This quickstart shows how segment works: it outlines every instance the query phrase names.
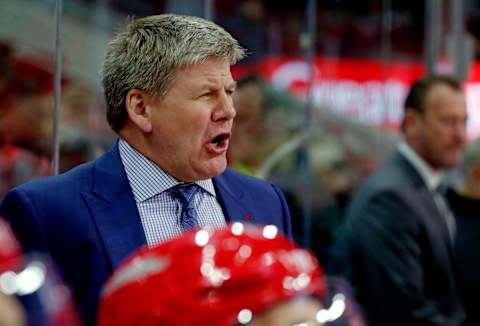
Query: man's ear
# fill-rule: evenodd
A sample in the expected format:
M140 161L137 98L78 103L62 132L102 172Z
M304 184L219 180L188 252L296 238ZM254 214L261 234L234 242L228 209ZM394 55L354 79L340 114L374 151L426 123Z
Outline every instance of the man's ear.
M125 104L129 118L142 132L147 133L151 132L152 128L151 119L151 108L148 104L151 99L151 97L143 91L136 89L130 89L126 96Z
M418 132L419 128L421 128L421 113L420 113L416 110L410 108L406 108L405 114L403 122L403 129L404 133L407 138L410 137L415 136Z

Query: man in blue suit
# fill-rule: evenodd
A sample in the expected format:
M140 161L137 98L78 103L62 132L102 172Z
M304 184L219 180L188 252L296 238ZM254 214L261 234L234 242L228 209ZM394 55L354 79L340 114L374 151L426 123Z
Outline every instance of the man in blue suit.
M158 15L134 20L108 44L103 67L103 85L107 102L107 119L111 127L119 136L119 141L106 153L96 160L80 166L64 174L31 182L11 190L0 207L0 213L8 219L26 251L44 251L52 256L72 289L86 324L95 324L99 291L105 280L125 257L144 244L153 246L179 234L186 228L195 226L221 228L231 221L243 221L261 224L272 224L285 234L291 236L290 215L284 197L275 185L226 169L226 154L235 112L232 101L235 85L229 67L244 56L244 51L226 31L213 23L196 17L169 15ZM188 198L181 197L187 187Z

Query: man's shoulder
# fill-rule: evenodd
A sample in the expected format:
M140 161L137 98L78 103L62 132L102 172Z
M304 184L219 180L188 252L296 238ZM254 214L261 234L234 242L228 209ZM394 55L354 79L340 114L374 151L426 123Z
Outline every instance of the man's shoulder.
M363 182L361 187L363 191L368 190L377 192L388 191L393 191L410 187L418 177L415 174L414 170L404 158L397 153L391 157L378 167L378 169Z
M418 183L419 179L404 160L399 155L395 155L386 161L371 175L364 180L358 188L355 193L350 204L350 214L355 214L367 205L375 203L381 203L383 198L395 198L399 199L404 197L408 193L416 192L420 188Z
M230 169L226 169L222 174L214 178L214 182L221 198L225 206L230 208L232 214L237 215L239 211L244 215L254 215L256 223L277 225L284 233L291 237L291 226L290 215L286 201L280 189L271 182L243 174L237 171Z
M270 181L247 175L232 169L227 169L221 174L214 178L214 182L219 190L222 191L226 190L232 194L239 194L248 193L252 196L258 199L270 200L272 196L276 197L280 196L282 197L280 188Z
M242 186L265 187L272 187L272 182L264 180L253 176L247 175L230 168L227 168L223 173L216 177L217 180L222 180L229 184L236 183Z
M413 207L417 207L425 198L424 194L428 192L428 189L421 177L411 164L400 154L396 153L376 170L373 174L364 181L356 191L348 207L346 216L350 219L353 217L362 221L370 215L365 212L376 212L374 214L394 216L397 214L407 214ZM386 212L384 214L378 212Z

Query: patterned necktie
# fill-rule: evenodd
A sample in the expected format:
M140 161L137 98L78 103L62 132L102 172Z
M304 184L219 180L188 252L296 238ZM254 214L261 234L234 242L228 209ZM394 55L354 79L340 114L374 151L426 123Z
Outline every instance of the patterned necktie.
M191 183L187 183L183 184L180 184L174 187L169 190L173 197L180 201L182 208L180 222L181 228L184 230L192 229L198 226L198 222L197 213L194 207L194 195L198 188L197 184Z

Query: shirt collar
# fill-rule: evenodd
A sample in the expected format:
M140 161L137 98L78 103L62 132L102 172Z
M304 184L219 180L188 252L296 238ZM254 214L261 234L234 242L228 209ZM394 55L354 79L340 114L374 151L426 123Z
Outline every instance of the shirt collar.
M405 142L401 142L398 146L398 150L414 167L421 176L430 191L435 191L439 187L442 182L444 178L444 174L443 170L439 171L436 171L430 167L430 165L421 157L417 154L415 150Z
M120 156L128 178L136 202L142 202L171 188L178 184L182 183L164 171L156 164L140 153L124 140L120 138L118 144ZM216 194L211 177L210 179L196 181L195 183L201 188L216 198Z

